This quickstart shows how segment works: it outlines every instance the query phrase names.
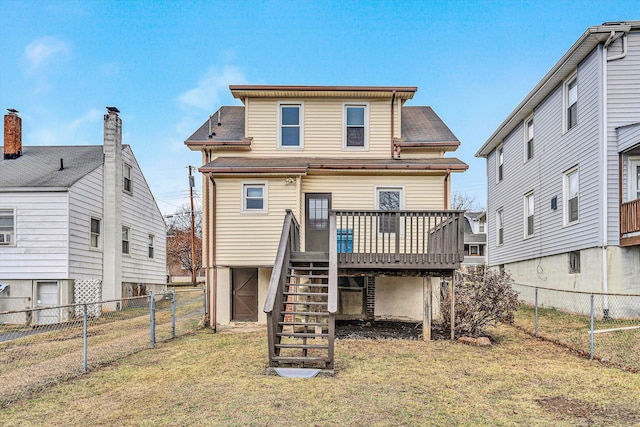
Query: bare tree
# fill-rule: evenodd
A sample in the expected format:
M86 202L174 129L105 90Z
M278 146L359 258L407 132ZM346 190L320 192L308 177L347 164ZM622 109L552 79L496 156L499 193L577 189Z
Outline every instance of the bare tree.
M169 266L170 275L172 271L187 270L193 277L192 244L195 244L195 268L196 272L202 268L202 214L201 210L194 211L194 229L195 239L192 243L191 228L191 212L189 207L185 205L180 208L173 214L166 217L167 221L167 262Z
M465 194L458 192L454 192L451 197L451 201L450 205L452 210L464 210L466 211L479 210L479 206L475 198L475 197Z

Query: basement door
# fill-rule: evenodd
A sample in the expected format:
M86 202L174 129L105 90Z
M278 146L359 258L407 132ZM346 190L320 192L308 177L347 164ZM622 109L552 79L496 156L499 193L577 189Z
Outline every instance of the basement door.
M254 322L258 320L258 268L231 268L232 279L232 321L243 321Z
M36 308L54 307L59 305L59 300L58 281L50 281L44 282L36 282ZM55 324L60 322L59 309L54 309L36 310L35 323L40 325L51 324Z
M305 193L306 208L305 229L305 250L311 252L329 252L329 211L331 208L331 193Z

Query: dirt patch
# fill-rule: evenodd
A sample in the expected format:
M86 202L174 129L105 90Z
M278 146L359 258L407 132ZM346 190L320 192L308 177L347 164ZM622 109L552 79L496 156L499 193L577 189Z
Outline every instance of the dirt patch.
M422 327L422 323L411 322L391 321L336 320L335 324L336 338L341 339L366 339L379 340L390 339L419 340L423 340ZM432 340L446 339L450 339L450 332L443 329L440 325L434 324L431 332Z
M548 411L554 413L562 419L569 417L584 420L580 425L590 425L604 421L628 423L631 425L640 422L640 412L616 406L606 407L601 407L591 403L573 399L563 396L556 396L536 400L540 405Z

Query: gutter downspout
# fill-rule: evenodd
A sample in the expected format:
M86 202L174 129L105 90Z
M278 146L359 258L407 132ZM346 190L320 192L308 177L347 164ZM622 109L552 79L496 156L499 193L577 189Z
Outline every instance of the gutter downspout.
M216 201L217 197L216 188L216 183L212 176L211 171L208 175L211 183L211 208L210 235L208 241L211 245L210 254L211 252L211 263L207 265L207 271L212 270L212 279L209 287L210 289L210 315L211 327L215 333L217 330L217 279L216 242L217 233L216 226Z
M608 98L607 81L608 77L607 72L607 47L614 35L613 31L610 37L602 48L601 74L602 78L601 103L602 107L601 130L602 156L602 212L601 216L602 220L602 238L601 242L602 246L602 292L605 294L603 298L603 317L609 320L609 309L607 293L608 293L608 260L607 254L608 232L607 220L608 218L608 171L607 165L608 155L608 113L607 96Z
M394 129L395 125L394 112L395 109L394 106L396 94L396 90L394 89L392 93L391 108L391 158L393 159L395 155L395 149L396 151L395 142Z
M444 180L444 210L448 210L450 209L449 198L449 179L451 171L452 170L448 169L447 168Z
M205 291L210 282L209 259L209 247L210 245L208 240L209 230L209 224L208 220L209 216L208 210L209 202L209 185L205 176L203 180L203 195L204 199L203 203L204 209L202 209L202 247L202 265L204 269L205 277ZM207 322L211 312L208 300L205 300L205 307L206 311L205 316L205 322ZM205 164L207 164L211 153L206 151L206 146L202 146L203 157L205 158ZM204 297L207 297L206 292Z

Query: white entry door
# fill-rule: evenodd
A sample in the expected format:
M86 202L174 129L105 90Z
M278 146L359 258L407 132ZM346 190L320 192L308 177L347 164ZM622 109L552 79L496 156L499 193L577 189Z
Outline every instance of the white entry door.
M59 295L58 282L54 281L36 282L36 308L55 307L59 305ZM60 319L59 308L54 309L37 310L35 319L37 324L52 324L59 323Z

